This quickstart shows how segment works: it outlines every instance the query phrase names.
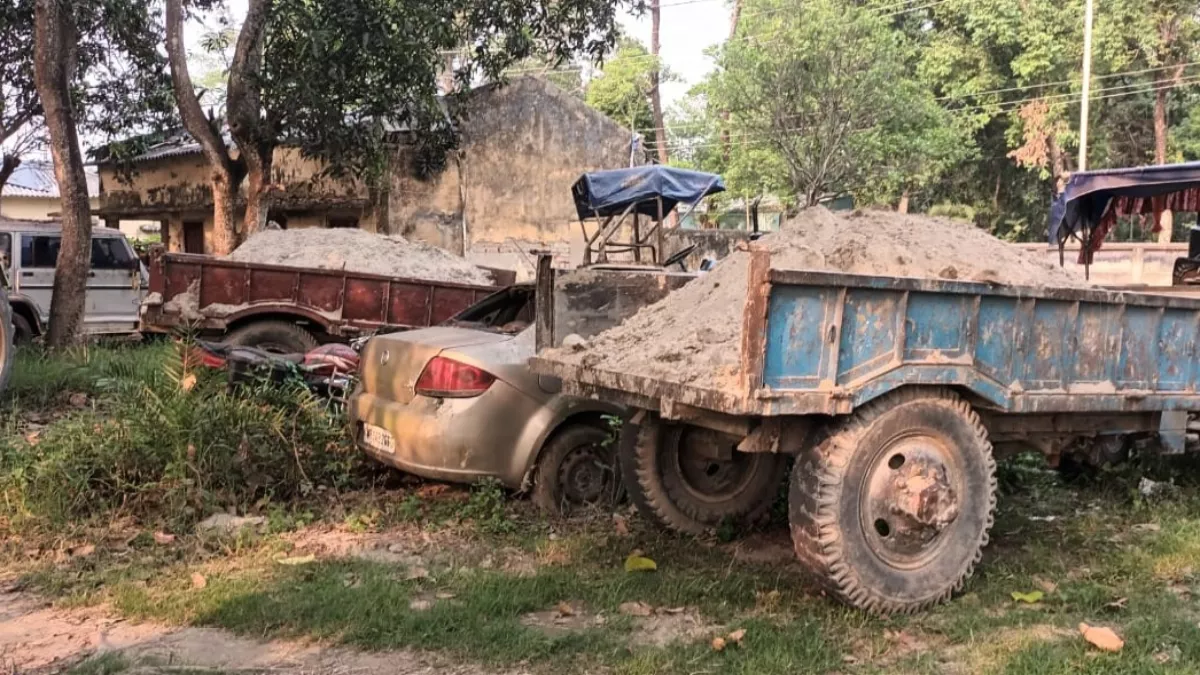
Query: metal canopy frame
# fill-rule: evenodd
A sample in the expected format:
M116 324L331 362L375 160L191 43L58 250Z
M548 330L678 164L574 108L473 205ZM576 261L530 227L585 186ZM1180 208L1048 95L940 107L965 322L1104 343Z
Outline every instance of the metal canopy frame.
M665 242L665 219L669 212L665 210L662 195L653 199L630 203L618 217L613 215L603 216L597 211L593 211L593 219L599 223L594 233L589 234L583 217L579 222L585 243L584 264L608 263L608 253L633 252L635 262L643 263L643 251L649 251L649 263L656 265L661 263ZM638 207L648 203L655 203L656 214L649 227L643 231ZM715 176L698 198L690 203L679 222L687 218L720 180L720 176ZM622 226L632 213L629 239L623 241L616 238Z

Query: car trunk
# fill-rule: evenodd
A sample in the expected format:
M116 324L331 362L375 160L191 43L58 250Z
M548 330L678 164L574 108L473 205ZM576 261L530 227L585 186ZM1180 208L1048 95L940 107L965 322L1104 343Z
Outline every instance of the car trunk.
M458 327L442 326L415 331L378 336L369 341L362 355L360 374L363 391L400 403L408 403L415 395L415 384L428 362L443 351L498 343L511 340L512 335Z

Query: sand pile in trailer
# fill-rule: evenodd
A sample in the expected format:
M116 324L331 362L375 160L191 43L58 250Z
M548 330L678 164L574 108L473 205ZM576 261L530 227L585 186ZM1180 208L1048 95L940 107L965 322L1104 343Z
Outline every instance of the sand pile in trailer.
M264 230L253 235L229 256L230 260L310 268L331 269L444 282L480 285L492 285L492 274L462 258L437 247L391 235L379 235L355 228L334 229L306 228L293 230Z
M808 209L783 224L780 231L763 237L756 242L770 250L773 269L838 271L865 274L966 280L1027 286L1088 287L1082 276L1061 268L1032 253L993 237L969 223L922 216L870 211L836 215L823 208ZM554 349L542 354L548 359L609 371L637 375L709 389L728 390L737 386L743 309L746 294L749 253L736 250L709 272L610 329L591 338L582 350Z

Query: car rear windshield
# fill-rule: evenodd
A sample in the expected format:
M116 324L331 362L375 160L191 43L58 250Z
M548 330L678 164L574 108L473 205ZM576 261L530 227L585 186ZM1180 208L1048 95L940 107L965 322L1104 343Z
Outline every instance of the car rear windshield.
M460 313L446 322L449 325L467 326L507 333L519 333L531 324L534 318L535 302L535 294L532 286L513 286L488 296Z

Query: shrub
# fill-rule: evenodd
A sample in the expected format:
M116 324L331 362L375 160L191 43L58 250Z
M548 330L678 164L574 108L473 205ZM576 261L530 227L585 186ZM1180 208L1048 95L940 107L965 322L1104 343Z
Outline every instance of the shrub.
M16 377L22 368L31 368L96 395L92 407L71 411L47 425L37 436L9 433L0 443L0 515L16 527L55 527L84 518L128 516L181 529L218 508L249 509L264 503L300 499L319 486L346 488L357 482L360 458L347 437L342 422L329 414L324 404L300 385L260 386L229 392L220 373L194 371L183 362L183 350L159 346L130 351L132 355L117 355L97 347L71 367L62 367L52 355L20 360L13 380L27 382L28 372Z

